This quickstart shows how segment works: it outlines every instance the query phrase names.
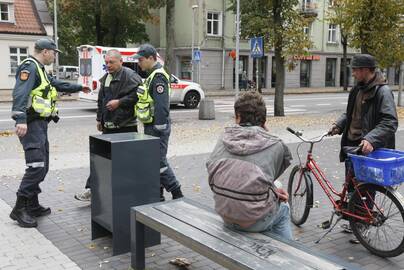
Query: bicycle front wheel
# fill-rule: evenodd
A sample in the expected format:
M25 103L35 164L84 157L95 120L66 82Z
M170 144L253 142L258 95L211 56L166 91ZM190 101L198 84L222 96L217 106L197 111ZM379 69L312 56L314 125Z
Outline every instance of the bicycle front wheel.
M394 194L395 190L381 186L370 184L365 184L360 186L354 193L349 202L348 208L352 213L365 218L370 218L371 222L366 222L357 218L350 218L350 225L354 234L363 246L372 253L381 257L394 257L404 253L404 209L400 199Z
M298 226L306 222L309 214L310 210L309 200L312 199L312 192L311 187L308 187L307 184L306 179L304 175L305 171L297 164L292 170L289 178L288 187L290 211L291 219L294 224Z

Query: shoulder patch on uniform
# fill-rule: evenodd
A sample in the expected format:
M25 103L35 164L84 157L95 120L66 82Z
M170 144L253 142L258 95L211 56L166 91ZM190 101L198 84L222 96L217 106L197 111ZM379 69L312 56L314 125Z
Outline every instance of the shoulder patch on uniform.
M160 83L159 83L157 84L156 85L156 91L158 94L162 94L163 93L165 88L164 84Z
M29 78L30 72L31 71L26 70L22 70L21 72L20 70L20 75L19 77L21 81L25 81Z

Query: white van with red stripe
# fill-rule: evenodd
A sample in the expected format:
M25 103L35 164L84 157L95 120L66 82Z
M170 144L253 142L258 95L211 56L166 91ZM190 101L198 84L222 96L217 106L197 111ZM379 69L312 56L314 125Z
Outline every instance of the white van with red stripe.
M143 79L147 75L138 68L137 61L132 57L137 54L138 48L119 48L85 45L83 45L77 48L79 57L79 74L78 83L88 86L94 91L87 93L80 92L79 97L82 99L97 101L98 97L98 92L100 88L100 84L99 79L106 73L105 62L104 60L106 52L111 49L116 49L121 53L123 60L123 65L128 67L138 72ZM186 108L195 108L199 105L200 100L204 98L204 93L199 84L184 80L182 80L171 74L171 89L170 104L184 104ZM157 61L163 65L165 64L163 60L158 54Z

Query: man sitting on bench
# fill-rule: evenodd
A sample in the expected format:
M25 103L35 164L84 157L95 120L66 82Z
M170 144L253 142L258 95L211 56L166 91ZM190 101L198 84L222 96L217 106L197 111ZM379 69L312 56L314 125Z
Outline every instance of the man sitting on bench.
M287 146L278 138L270 134L265 125L267 112L265 102L260 94L253 92L247 92L239 97L234 106L235 110L235 119L236 125L226 127L223 135L219 140L206 165L208 170L210 186L214 194L215 210L222 218L226 226L238 230L250 232L273 233L289 240L293 240L289 214L288 195L286 191L275 186L274 182L290 164L291 154Z

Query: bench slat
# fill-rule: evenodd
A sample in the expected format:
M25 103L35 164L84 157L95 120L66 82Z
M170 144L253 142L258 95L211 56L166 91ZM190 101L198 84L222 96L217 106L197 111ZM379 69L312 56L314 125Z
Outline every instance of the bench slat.
M320 258L305 251L308 249L300 245L299 248L290 244L296 244L291 241L284 242L267 236L260 233L245 233L232 230L225 227L221 218L213 210L203 209L200 205L196 205L187 201L174 201L173 203L156 206L155 208L183 222L217 238L229 244L239 248L256 257L270 262L283 268L287 267L293 269L319 269L341 269L341 267L327 260Z
M178 200L167 203L136 207L136 220L160 232L218 263L230 269L334 269L344 269L344 267L333 263L326 259L321 258L312 252L305 252L306 248L293 242L287 242L279 241L275 239L259 233L246 233L233 231L223 226L223 222L219 216L211 209L189 200Z

